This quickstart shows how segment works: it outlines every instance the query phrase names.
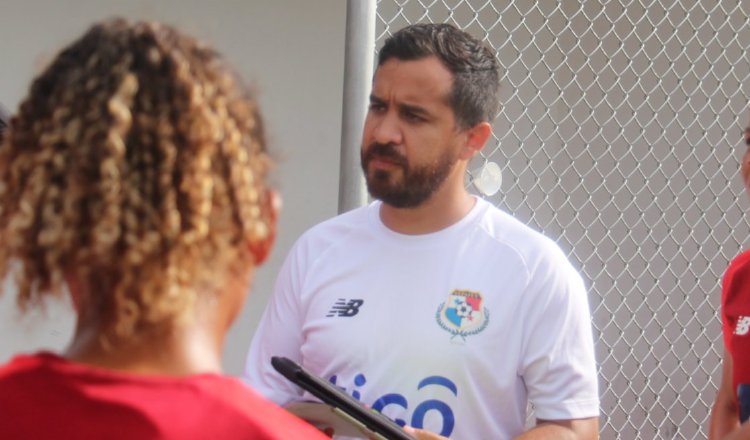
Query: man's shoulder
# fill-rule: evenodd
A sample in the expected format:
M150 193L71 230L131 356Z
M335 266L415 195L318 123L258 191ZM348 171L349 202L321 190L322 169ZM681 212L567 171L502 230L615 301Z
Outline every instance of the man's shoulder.
M503 210L486 202L489 205L485 211L480 224L485 233L499 242L513 249L526 258L531 256L538 257L550 256L552 254L561 255L562 251L557 243L550 237Z
M344 239L353 233L359 232L367 229L369 224L368 213L370 207L368 205L351 210L323 221L307 229L297 240L295 247L310 247L319 248Z
M523 272L536 283L544 283L552 279L568 281L578 283L583 281L580 270L563 249L554 239L526 224L521 220L498 208L493 206L485 212L481 222L481 226L487 235L491 236L501 249L506 262L511 254L518 265L518 270Z

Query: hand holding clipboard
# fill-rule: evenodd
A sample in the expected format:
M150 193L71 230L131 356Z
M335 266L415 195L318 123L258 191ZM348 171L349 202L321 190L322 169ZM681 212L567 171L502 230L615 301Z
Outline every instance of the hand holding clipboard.
M278 372L291 381L304 389L331 407L333 411L357 426L364 434L379 440L416 440L408 434L397 424L382 414L366 407L360 402L327 381L317 376L295 362L285 357L272 357L271 361L272 365Z

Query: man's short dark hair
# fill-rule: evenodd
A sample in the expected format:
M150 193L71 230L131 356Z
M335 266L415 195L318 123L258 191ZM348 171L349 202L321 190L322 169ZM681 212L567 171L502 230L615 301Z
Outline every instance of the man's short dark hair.
M454 81L449 100L458 124L463 128L471 127L483 121L491 122L499 109L499 63L490 49L476 38L450 24L415 24L399 30L386 40L378 55L378 67L393 58L404 61L417 60L435 55L453 75Z

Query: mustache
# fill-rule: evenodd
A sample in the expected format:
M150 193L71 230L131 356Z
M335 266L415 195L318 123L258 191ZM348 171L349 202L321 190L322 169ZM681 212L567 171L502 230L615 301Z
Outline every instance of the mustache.
M389 144L371 143L363 154L362 162L366 164L375 158L385 159L387 160L401 166L407 166L408 162L406 157L398 152L394 144L388 143Z

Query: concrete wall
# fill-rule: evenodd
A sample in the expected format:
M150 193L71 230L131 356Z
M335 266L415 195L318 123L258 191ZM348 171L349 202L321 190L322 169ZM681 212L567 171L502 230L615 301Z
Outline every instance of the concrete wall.
M26 93L32 77L52 58L57 50L79 36L93 21L118 15L133 19L152 19L167 22L210 43L222 52L241 74L257 89L267 125L271 150L279 162L273 180L282 193L284 201L277 244L269 260L257 274L249 300L228 338L224 359L227 373L239 375L257 321L270 293L276 272L293 241L309 226L336 214L337 204L346 5L346 0L219 0L209 1L187 0L72 0L64 2L53 0L3 0L0 6L0 101L12 112ZM0 362L6 361L13 353L44 348L59 350L66 346L73 328L72 313L66 301L51 302L45 313L18 316L11 288L0 299Z

